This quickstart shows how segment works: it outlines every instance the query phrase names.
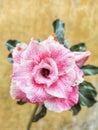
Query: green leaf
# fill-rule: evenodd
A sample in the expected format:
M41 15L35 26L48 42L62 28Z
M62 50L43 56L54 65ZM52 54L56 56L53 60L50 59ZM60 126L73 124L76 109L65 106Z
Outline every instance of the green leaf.
M13 63L13 60L11 52L8 56L8 61L11 63Z
M73 115L76 115L80 112L81 108L80 104L79 103L75 105L70 109L73 111Z
M47 111L46 107L43 105L39 113L33 116L35 117L32 118L32 122L36 122L40 119L44 117L46 115Z
M16 102L18 103L16 104L21 105L23 105L27 102L24 102L20 100Z
M65 26L64 22L58 19L56 19L53 23L54 32L55 32L57 39L58 37L59 42L64 43L64 36L65 30Z
M68 40L65 39L63 44L65 45L63 46L67 48L68 46Z
M42 42L43 41L40 37L38 40L38 42Z
M15 40L8 40L5 44L7 48L11 53L12 51L16 46L19 42L20 43L19 41Z
M94 105L94 103L96 103L95 97L97 94L97 93L94 86L89 82L85 81L83 83L79 84L79 102L80 104L85 106L90 107Z
M97 67L93 65L87 64L89 65L82 66L81 68L85 75L90 76L88 75L93 75L98 74L98 67Z
M86 48L85 43L78 43L80 44L73 45L70 49L71 51L75 51L84 52L86 51Z

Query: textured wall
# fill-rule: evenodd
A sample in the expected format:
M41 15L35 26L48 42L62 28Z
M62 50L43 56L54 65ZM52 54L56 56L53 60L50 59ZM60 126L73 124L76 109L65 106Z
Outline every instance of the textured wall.
M98 11L98 0L0 0L0 130L26 130L26 126L30 115L33 109L33 105L27 104L21 107L21 106L16 105L16 101L11 99L9 92L11 70L12 66L7 62L7 58L8 52L4 44L8 39L17 39L29 43L31 37L38 39L39 37L45 39L51 34L53 34L53 30L51 25L53 20L56 18L62 19L66 24L66 33L65 37L69 40L70 44L81 42L85 42L92 54L88 62L98 66L98 15L97 17ZM48 111L47 116L38 122L33 124L32 130L98 130L98 103L96 105L88 110L88 109L84 107L78 116L73 117L71 112L64 112L59 114ZM98 76L93 76L87 79L91 81L95 85L98 91L97 85L98 83Z

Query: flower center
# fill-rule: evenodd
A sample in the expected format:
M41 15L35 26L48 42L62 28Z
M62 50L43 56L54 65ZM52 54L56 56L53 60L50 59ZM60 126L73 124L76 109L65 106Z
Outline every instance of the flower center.
M42 76L46 78L50 73L50 70L45 68L42 68L41 72Z

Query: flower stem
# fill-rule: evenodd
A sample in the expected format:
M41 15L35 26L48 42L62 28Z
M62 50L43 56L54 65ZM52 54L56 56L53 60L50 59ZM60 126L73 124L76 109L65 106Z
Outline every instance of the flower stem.
M29 121L27 126L27 130L30 130L32 123L32 119L36 113L38 109L39 105L36 105L32 113Z

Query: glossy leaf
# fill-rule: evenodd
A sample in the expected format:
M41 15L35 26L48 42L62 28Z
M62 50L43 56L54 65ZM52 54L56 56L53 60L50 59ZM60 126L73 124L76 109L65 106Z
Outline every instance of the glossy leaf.
M90 76L88 75L93 75L98 74L98 67L97 67L93 65L87 64L89 65L82 66L81 68L84 73L84 74Z
M80 104L85 106L90 107L94 105L94 103L96 103L95 97L97 94L97 93L94 86L90 83L86 81L85 81L79 85L79 102Z
M73 111L73 115L76 115L80 112L81 108L80 104L79 103L75 105L70 109Z
M13 63L13 60L11 52L8 56L8 61L11 63Z
M72 51L85 52L86 50L86 48L85 43L81 43L74 45L69 49Z
M8 40L5 44L7 48L11 53L12 51L16 46L19 42L20 43L19 41L15 40Z
M64 46L64 47L68 48L68 43L69 45L68 40L64 40L64 44L63 42Z
M56 37L57 37L59 42L64 43L64 36L65 30L65 26L64 22L58 19L56 19L53 23L54 33L55 31Z
M36 122L40 119L44 117L46 115L47 111L46 107L43 105L39 113L34 115L33 119L32 117L32 122Z

